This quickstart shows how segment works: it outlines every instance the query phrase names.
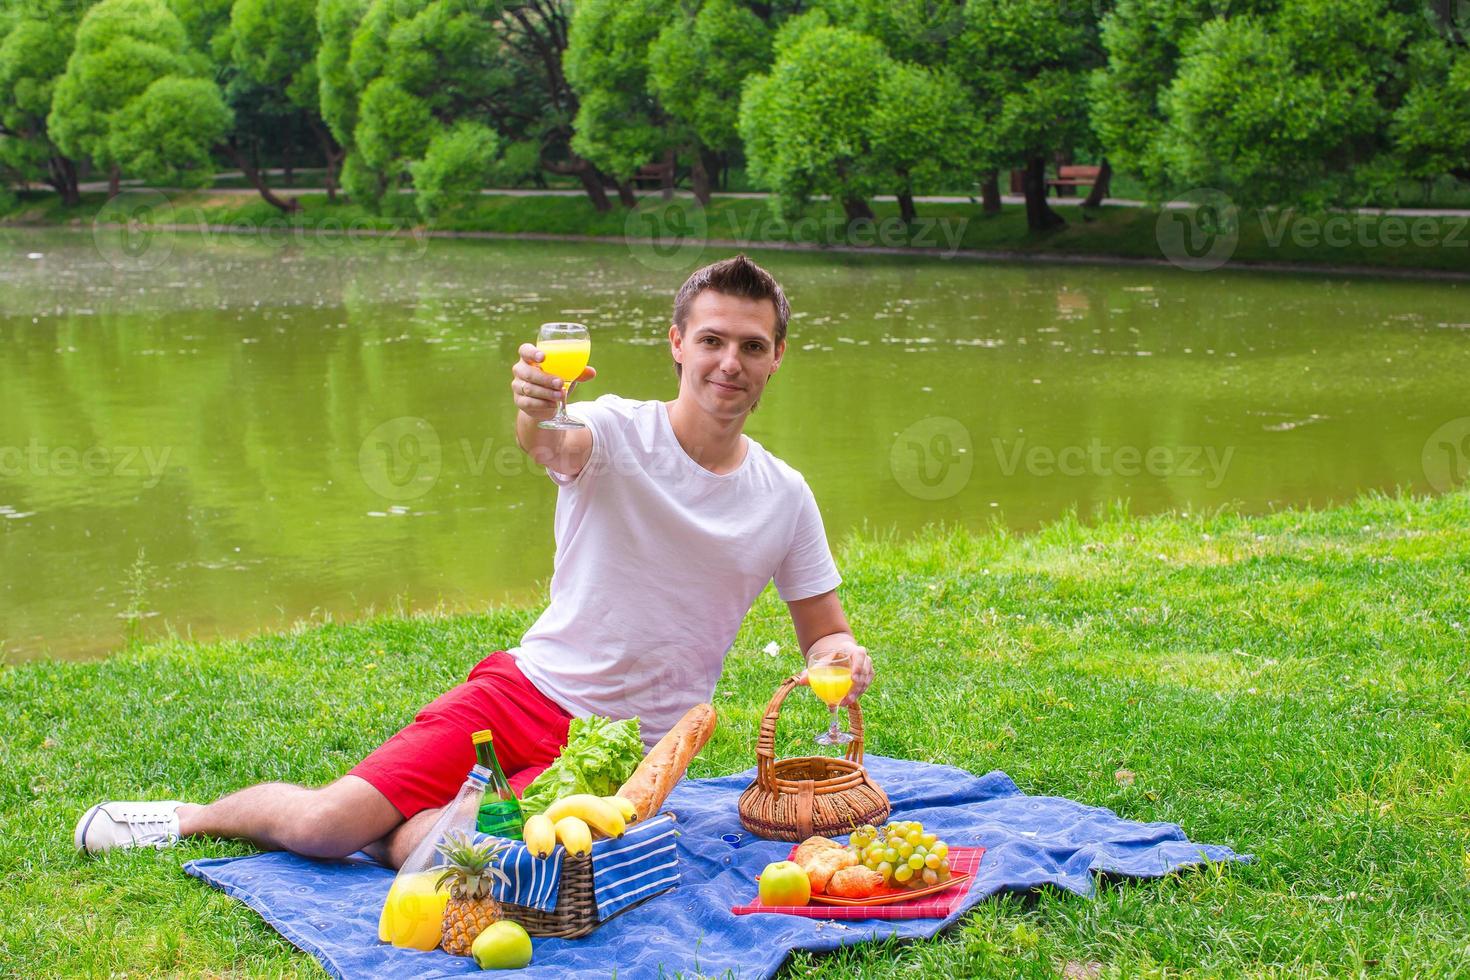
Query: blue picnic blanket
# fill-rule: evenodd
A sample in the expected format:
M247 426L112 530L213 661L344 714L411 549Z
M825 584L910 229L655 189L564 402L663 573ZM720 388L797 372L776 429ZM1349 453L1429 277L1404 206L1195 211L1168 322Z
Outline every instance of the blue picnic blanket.
M1208 861L1251 860L1225 846L1193 844L1176 824L1126 821L1110 811L1062 798L1024 795L1003 771L980 776L948 766L868 756L865 765L893 802L893 819L918 819L953 846L984 846L987 850L963 905L947 919L834 921L773 914L734 916L729 909L754 897L756 876L767 863L786 858L790 844L752 839L737 849L721 841L722 834L743 833L736 810L737 797L754 776L754 769L733 776L680 782L665 807L677 814L680 886L621 913L581 940L535 938L532 966L502 975L547 978L615 977L631 980L687 974L745 979L771 977L793 949L823 950L874 939L931 937L987 896L1006 890L1032 890L1046 883L1085 896L1093 894L1095 871L1147 879ZM377 942L377 919L394 873L364 858L325 863L276 852L245 857L195 860L184 871L243 901L294 944L315 957L335 977L433 978L478 973L471 959L399 949Z

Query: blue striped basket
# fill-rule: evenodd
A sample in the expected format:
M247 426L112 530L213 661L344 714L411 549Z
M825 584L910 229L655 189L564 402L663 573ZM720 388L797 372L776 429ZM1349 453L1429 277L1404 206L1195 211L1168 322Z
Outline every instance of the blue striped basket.
M621 838L593 841L590 856L572 857L560 843L548 858L535 858L522 841L510 841L499 863L508 880L494 883L491 894L502 907L501 916L521 923L532 936L574 938L588 934L610 918L678 885L679 879L676 840L678 834L675 814L667 812L631 826Z

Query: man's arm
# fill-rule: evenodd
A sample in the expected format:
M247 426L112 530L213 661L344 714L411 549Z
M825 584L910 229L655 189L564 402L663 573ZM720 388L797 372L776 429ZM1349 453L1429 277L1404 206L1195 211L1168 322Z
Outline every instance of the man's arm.
M543 371L537 366L546 356L532 344L522 344L518 351L520 358L513 367L512 393L517 408L516 431L518 445L537 463L567 477L577 476L591 457L592 437L589 429L557 430L541 429L537 423L552 417L564 395L562 380ZM597 372L589 366L579 378L579 382L591 380Z
M820 595L787 603L799 643L808 664L814 654L829 650L847 648L853 653L853 687L842 703L847 706L861 696L873 679L873 668L871 660L865 648L857 644L853 637L836 591L832 590ZM799 677L799 683L807 683L805 669Z

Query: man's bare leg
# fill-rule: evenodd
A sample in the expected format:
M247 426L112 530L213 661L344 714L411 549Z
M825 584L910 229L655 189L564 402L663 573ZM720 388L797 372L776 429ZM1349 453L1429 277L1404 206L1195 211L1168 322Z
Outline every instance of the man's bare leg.
M283 783L269 783L248 787L205 806L187 804L177 809L180 836L206 836L246 840L265 850L286 850L311 858L341 858L383 839L404 822L400 813L379 790L358 776L346 775L325 787L314 789Z
M401 823L383 838L361 848L380 863L396 869L401 867L408 856L430 831L442 808L435 808L421 812Z

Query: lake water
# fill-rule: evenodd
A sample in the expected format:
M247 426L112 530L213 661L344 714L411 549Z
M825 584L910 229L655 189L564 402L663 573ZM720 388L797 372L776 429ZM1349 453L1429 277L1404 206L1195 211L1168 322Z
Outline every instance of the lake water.
M516 450L507 380L516 349L544 320L577 319L591 326L598 381L573 397L673 398L676 389L665 337L672 295L698 256L676 266L617 246L543 243L273 242L183 234L143 252L78 231L9 231L0 236L0 635L5 658L101 656L123 643L130 609L150 636L169 626L197 637L249 633L302 619L397 607L463 609L541 598L551 569L554 486ZM1031 266L770 252L755 255L784 282L795 308L787 360L746 431L808 476L835 544L862 525L908 533L930 521L984 528L996 517L1021 530L1125 498L1135 512L1228 505L1250 512L1342 500L1368 488L1442 490L1463 482L1470 447L1470 291L1464 285L1142 269Z

